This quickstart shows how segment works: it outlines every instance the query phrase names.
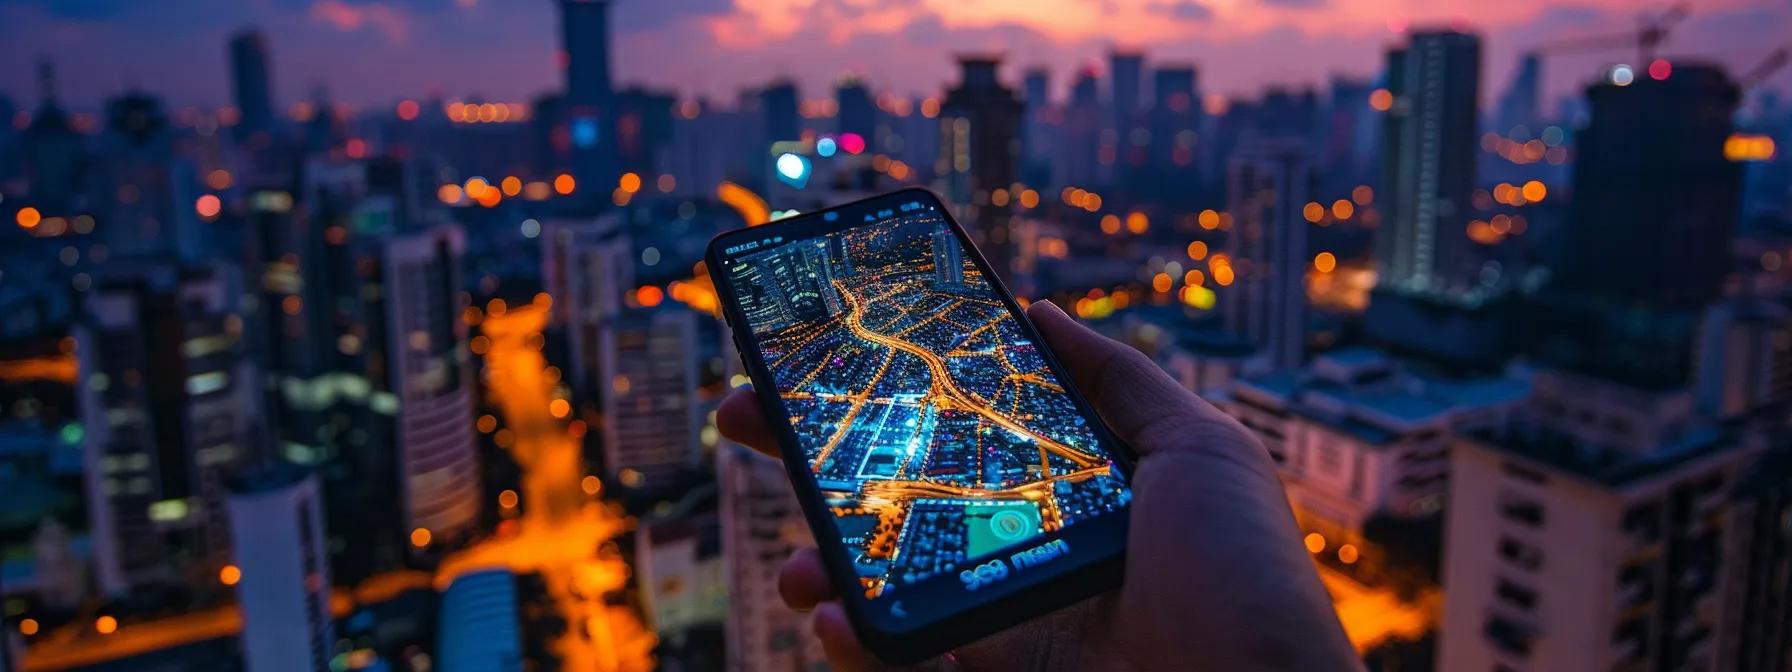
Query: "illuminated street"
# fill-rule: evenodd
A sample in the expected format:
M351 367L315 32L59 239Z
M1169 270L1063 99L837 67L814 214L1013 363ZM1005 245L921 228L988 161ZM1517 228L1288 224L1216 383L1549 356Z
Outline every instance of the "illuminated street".
M1392 640L1417 640L1437 627L1441 618L1443 595L1436 590L1427 590L1414 602L1403 601L1391 589L1368 586L1330 567L1318 565L1320 577L1332 599L1334 608L1351 642L1359 652L1367 651Z
M625 603L609 604L605 597L623 592L630 572L617 547L609 542L628 525L617 507L592 498L584 490L579 440L570 433L567 420L552 413L556 385L540 352L541 334L549 316L544 295L538 304L491 312L480 328L491 344L486 353L489 392L501 411L505 426L516 434L510 451L522 470L522 504L524 511L514 532L493 537L446 559L437 573L437 587L444 587L462 573L503 565L517 572L540 571L569 630L553 645L568 671L584 672L642 672L653 668L651 652L657 641Z

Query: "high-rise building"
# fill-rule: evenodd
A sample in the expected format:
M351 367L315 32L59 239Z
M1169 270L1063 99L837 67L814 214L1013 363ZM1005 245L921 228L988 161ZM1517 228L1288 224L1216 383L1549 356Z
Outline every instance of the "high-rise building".
M1052 174L1057 184L1092 188L1100 178L1101 139L1106 121L1100 99L1098 78L1092 70L1084 69L1078 73L1072 84L1068 101L1064 109L1052 158Z
M600 369L610 382L602 397L604 469L626 486L652 488L666 485L674 477L700 464L702 450L699 436L704 418L691 391L697 388L698 355L696 313L680 307L629 310L613 319L601 330Z
M1716 664L1716 638L1724 605L1725 565L1734 549L1726 541L1732 494L1759 448L1760 437L1732 426L1709 423L1694 415L1691 395L1683 390L1644 390L1605 380L1545 370L1533 376L1532 400L1505 423L1466 435L1454 443L1443 557L1444 583L1447 589L1437 668L1450 670L1739 669Z
M828 668L818 639L812 634L803 615L782 607L777 593L778 575L785 559L797 549L815 544L781 463L737 444L724 442L717 447L716 466L719 492L722 554L726 568L729 616L726 621L726 669L730 672L757 672L763 670L788 670L794 672L820 672Z
M1335 75L1331 80L1329 104L1320 121L1319 138L1321 145L1318 164L1322 167L1319 187L1323 193L1342 194L1352 192L1356 186L1377 182L1376 173L1380 147L1379 120L1370 106L1370 98L1375 88L1371 82Z
M196 261L208 257L208 239L203 234L195 208L198 181L190 162L175 155L172 135L160 101L147 93L132 91L108 100L105 131L99 135L96 152L101 160L89 170L92 203L99 215L98 232L112 253L132 255L158 254Z
M259 30L251 28L236 32L229 39L228 50L233 100L239 115L235 131L239 139L252 140L256 134L269 134L274 130L276 119L273 104L272 84L268 50L265 38Z
M1144 74L1144 56L1142 52L1116 49L1109 52L1109 94L1108 103L1111 116L1110 127L1124 144L1133 127L1137 114L1141 112Z
M1777 302L1750 297L1720 301L1706 308L1698 334L1693 383L1700 412L1714 417L1735 418L1792 399L1792 310Z
M649 180L661 171L662 153L671 142L674 111L678 99L675 92L649 89L641 86L631 86L618 91L615 96L615 139L620 171L634 172ZM603 188L610 185L598 184Z
M1202 148L1200 133L1204 118L1196 68L1191 65L1157 68L1153 74L1153 103L1147 115L1146 133L1138 138L1148 141L1143 147L1129 141L1129 154L1144 153L1145 167L1132 186L1134 193L1171 207L1193 208L1201 194L1198 155Z
M878 108L868 86L860 79L849 76L841 80L836 87L836 130L841 133L855 133L870 142L877 137L877 116Z
M596 400L609 386L599 367L600 334L605 324L619 315L623 305L623 295L633 289L635 255L618 217L608 214L592 220L551 220L544 225L542 258L544 287L553 299L553 322L566 336L570 353L568 382L576 398Z
M1792 602L1785 597L1792 594L1792 526L1786 522L1792 520L1792 450L1783 446L1754 463L1738 487L1725 522L1724 606L1716 639L1717 657L1714 669L1767 672L1792 667Z
M608 0L559 0L561 27L560 64L564 71L566 129L573 148L572 165L577 184L597 186L579 191L591 203L608 202L607 187L616 183L618 155L615 100L611 76Z
M1542 81L1541 54L1529 51L1521 57L1510 84L1498 100L1494 113L1495 125L1493 131L1504 135L1511 134L1514 130L1522 127L1533 133L1540 133L1541 116L1540 97Z
M1255 345L1270 354L1270 362L1277 367L1299 366L1305 352L1306 302L1304 278L1311 259L1307 256L1307 222L1303 216L1314 178L1305 147L1289 142L1263 141L1236 151L1228 167L1228 209L1236 222L1226 250L1230 264L1213 269L1218 284L1225 285L1221 273L1231 273L1236 279L1232 286L1222 288L1221 313L1225 329L1247 337Z
M233 585L243 617L242 650L249 672L311 672L328 668L337 648L331 608L331 589L321 496L315 476L294 464L275 463L232 479L228 501L233 546L232 565L220 570L220 580Z
M228 560L230 543L223 480L254 457L255 380L242 348L242 322L235 310L233 284L223 269L144 261L113 264L96 278L75 333L81 377L78 390L86 441L84 465L96 580L102 591L115 596L154 583L216 585L215 574Z
M827 319L840 313L844 306L835 285L836 264L825 239L786 245L744 257L731 263L727 272L734 278L734 286L742 288L740 299L743 311L756 329L775 330L796 323Z
M1674 63L1664 79L1620 67L1586 89L1592 109L1591 122L1577 133L1574 190L1564 263L1555 272L1564 290L1660 306L1698 305L1718 296L1730 267L1730 251L1740 189L1740 165L1725 158L1724 146L1734 127L1731 118L1739 99L1739 89L1719 67L1694 63Z
M932 257L934 265L934 279L936 288L947 289L961 288L965 285L964 262L962 251L956 236L953 232L942 228L931 234Z
M1376 199L1383 216L1375 236L1379 284L1404 289L1446 289L1464 284L1478 270L1469 268L1470 242L1466 235L1476 156L1481 45L1477 35L1451 31L1411 33L1408 44L1390 51L1387 57L1387 88L1393 97L1392 106L1384 115L1383 186Z
M378 278L385 318L385 380L375 380L375 388L390 393L397 403L394 435L406 528L427 530L433 547L450 548L475 533L479 518L480 476L473 425L473 387L465 323L461 320L460 265L465 252L464 236L456 225L443 225L413 233L396 234L379 241Z
M1062 119L1052 104L1050 90L1050 71L1042 66L1029 68L1024 74L1022 92L1026 112L1022 155L1024 163L1021 178L1022 183L1041 186L1053 184L1052 165L1055 141L1061 132Z
M375 163L318 161L307 163L299 190L253 190L248 196L249 255L247 269L260 309L252 323L259 360L266 362L271 427L281 459L316 468L322 481L334 578L347 584L399 567L420 550L409 542L418 528L428 529L429 550L451 550L477 519L478 474L472 425L472 394L459 267L466 243L458 228L438 223L436 210L407 207L405 171Z
M998 189L1007 189L1017 181L1024 104L997 78L998 56L964 55L959 58L962 74L960 84L949 90L941 108L941 151L946 199L970 230L995 272L1011 283L1020 279L1007 277L1016 271L1019 246L1010 208L991 204L991 193Z
M21 136L23 166L33 202L42 210L52 210L72 207L76 197L82 193L82 176L86 161L85 138L73 126L71 116L59 102L54 66L47 58L37 64L39 105Z
M785 79L771 83L757 93L757 104L763 120L763 138L767 147L774 142L797 139L801 136L800 97L796 84L792 80Z

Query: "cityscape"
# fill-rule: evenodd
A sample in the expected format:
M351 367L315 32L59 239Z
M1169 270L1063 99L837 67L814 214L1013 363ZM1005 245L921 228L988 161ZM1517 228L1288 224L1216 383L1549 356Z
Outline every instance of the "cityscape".
M1461 4L1274 2L810 3L349 0L180 4L24 0L0 12L0 373L0 671L828 670L820 641L778 595L779 566L814 541L782 464L720 435L714 410L748 381L721 313L716 282L760 288L741 298L815 472L871 592L1123 505L1129 496L1030 341L993 300L991 284L932 212L904 214L894 234L825 236L708 269L703 252L712 235L911 186L933 191L1022 303L1048 302L1134 348L1254 433L1277 465L1300 535L1352 643L1372 670L1792 669L1792 41L1792 8L1773 0ZM922 432L962 449L911 451Z
M869 597L881 597L892 588L968 567L965 563L1125 506L1131 495L1084 417L991 286L982 278L939 212L929 209L724 260L726 280L734 289L803 450Z

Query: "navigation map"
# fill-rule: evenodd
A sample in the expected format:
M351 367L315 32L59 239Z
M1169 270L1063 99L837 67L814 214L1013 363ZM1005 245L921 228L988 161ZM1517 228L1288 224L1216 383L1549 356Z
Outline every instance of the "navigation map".
M1087 424L1043 359L960 246L937 210L903 214L892 224L857 227L752 253L729 262L727 274L778 388L805 455L855 562L866 595L876 597L892 584L910 583L970 566L969 561L1022 544L1039 535L1124 507L1131 495Z

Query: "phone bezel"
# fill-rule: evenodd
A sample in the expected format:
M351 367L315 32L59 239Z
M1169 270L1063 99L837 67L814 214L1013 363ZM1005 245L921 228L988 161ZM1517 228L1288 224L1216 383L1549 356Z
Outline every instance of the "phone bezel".
M1037 582L909 631L882 629L868 610L873 603L858 585L848 549L835 532L835 521L825 508L819 486L811 474L791 424L778 419L773 423L785 466L834 587L861 643L880 659L893 664L912 664L1120 586L1123 579L1125 549L1123 544L1082 562L1081 566L1052 577L1049 589ZM831 213L864 208L877 202L924 198L937 207L949 229L957 236L965 256L971 259L1032 342L1039 344L1038 353L1064 384L1065 393L1089 420L1090 429L1104 445L1115 447L1113 458L1122 479L1130 486L1137 453L1114 434L1078 389L1014 297L940 198L927 189L911 187L750 228L725 231L712 238L706 252L706 262L718 293L720 307L761 409L768 418L783 419L785 410L771 374L758 349L745 341L745 323L732 288L723 276L723 251L735 237L761 237L800 222L806 225ZM1110 514L1124 539L1131 505ZM863 225L839 216L838 228Z

